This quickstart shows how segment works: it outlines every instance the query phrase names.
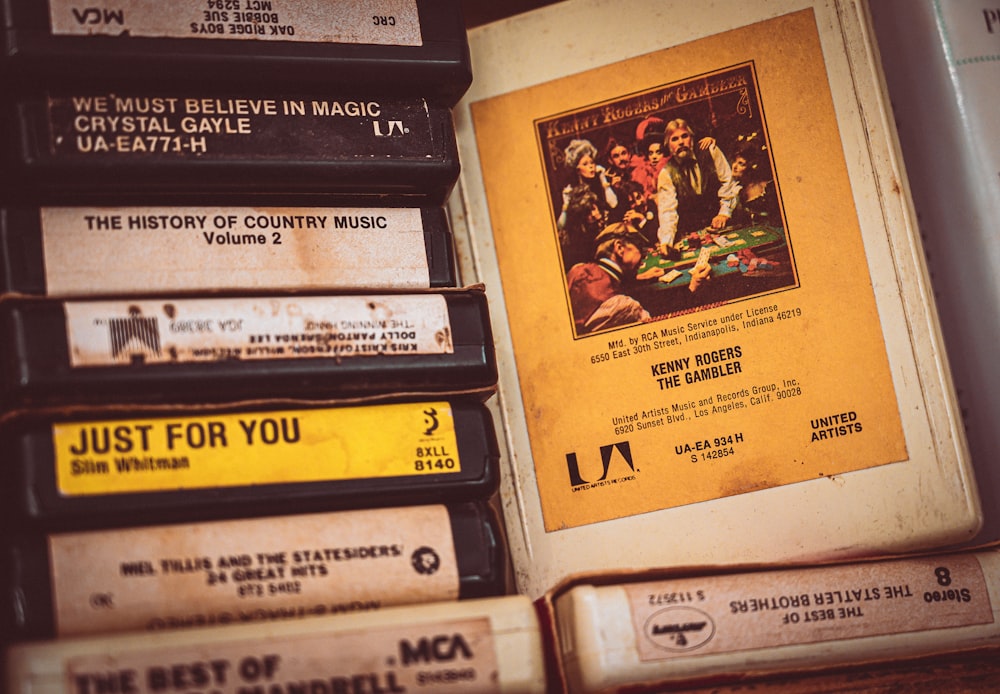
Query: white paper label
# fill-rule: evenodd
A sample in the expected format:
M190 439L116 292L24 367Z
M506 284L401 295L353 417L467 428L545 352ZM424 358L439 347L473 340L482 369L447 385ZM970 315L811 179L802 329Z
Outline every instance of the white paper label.
M409 295L308 297L74 302L65 303L70 359L72 367L128 365L140 360L147 364L269 359L332 358L454 353L447 303L438 293Z
M779 647L992 623L993 613L983 568L975 556L952 556L769 572L635 584L627 586L640 661L650 661Z
M172 0L168 3L151 0L50 0L50 12L53 34L216 39L230 39L388 45L422 45L416 0L353 0L349 2L333 2L325 0Z
M50 295L81 296L101 292L124 294L163 291L188 291L262 288L267 289L428 288L429 271L420 209L409 208L387 209L298 207L130 207L124 208L50 207L40 210L47 288Z
M459 581L453 537L447 511L442 505L304 515L54 535L49 541L55 616L59 636L129 630L172 628L303 617L398 605L458 599Z
M114 656L88 656L71 659L66 668L67 692L115 691L136 694L201 691L222 694L276 693L281 692L399 694L417 691L450 692L465 694L486 694L501 691L493 634L488 617L446 621L443 617L439 623L403 625L307 635L200 646L163 648Z

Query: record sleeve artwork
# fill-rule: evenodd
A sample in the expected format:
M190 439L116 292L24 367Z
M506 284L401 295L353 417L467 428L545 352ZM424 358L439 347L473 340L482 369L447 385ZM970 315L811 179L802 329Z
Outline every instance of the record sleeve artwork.
M794 268L781 214L779 190L768 154L770 150L752 62L535 122L554 212L554 225L567 286L568 305L577 337L652 319L657 320L797 285ZM606 299L612 288L594 277L608 277L607 268L622 275L621 291ZM619 237L632 245L637 254L613 245ZM710 266L711 273L699 278L699 269ZM712 221L721 211L726 212L718 223Z
M545 529L551 531L836 475L908 458L858 213L847 167L814 15L809 9L474 103L471 108Z

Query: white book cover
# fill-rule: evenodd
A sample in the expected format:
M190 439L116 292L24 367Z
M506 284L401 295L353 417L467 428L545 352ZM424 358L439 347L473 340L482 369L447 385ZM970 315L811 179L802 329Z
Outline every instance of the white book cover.
M575 572L670 566L796 563L908 552L968 540L980 528L980 508L864 5L848 0L782 0L763 4L717 0L692 7L678 2L570 0L469 31L475 84L454 111L463 173L449 204L465 282L483 282L490 297L500 375L497 409L507 450L501 491L518 589L534 598Z
M971 544L1000 543L1000 426L1000 370L995 363L1000 334L1000 141L994 129L1000 106L1000 8L959 0L872 0L871 12L923 241L946 344L951 356L952 369L984 510L984 528Z

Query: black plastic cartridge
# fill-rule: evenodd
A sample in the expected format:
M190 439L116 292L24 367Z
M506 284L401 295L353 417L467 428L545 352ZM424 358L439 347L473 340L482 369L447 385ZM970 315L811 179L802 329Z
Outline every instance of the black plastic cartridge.
M82 300L23 299L0 302L0 335L6 347L0 355L0 399L13 406L57 404L230 402L267 397L324 400L397 392L448 392L494 388L497 378L486 294L476 288L449 291L374 295L280 295L225 297Z
M18 534L7 543L4 560L3 610L6 632L18 639L206 626L297 618L376 609L392 605L413 604L500 595L504 592L507 566L494 510L484 503L467 503L450 506L432 505L227 520L190 524L147 526L47 535Z
M44 82L75 86L97 79L142 87L155 75L156 83L184 88L197 76L198 83L252 87L270 83L317 89L350 88L359 91L425 95L453 105L469 86L472 78L466 30L457 0L369 0L347 3L324 0L174 0L170 3L132 2L125 5L107 0L49 0L11 0L0 5L3 27L1 71L12 83Z
M369 96L350 91L324 91L322 95L285 90L228 91L125 91L104 86L88 89L31 91L4 99L3 164L7 172L5 204L104 204L113 197L117 204L145 204L185 197L214 202L222 196L254 196L260 205L299 204L319 196L337 197L341 204L442 205L452 188L460 170L451 111L422 97L398 96L390 92Z
M96 418L31 416L7 422L2 435L9 484L4 484L5 512L12 528L27 524L53 530L135 523L212 519L219 514L244 515L333 510L488 499L497 489L499 456L494 424L487 408L477 399L401 402L303 409L215 411L192 414L185 408L182 413Z

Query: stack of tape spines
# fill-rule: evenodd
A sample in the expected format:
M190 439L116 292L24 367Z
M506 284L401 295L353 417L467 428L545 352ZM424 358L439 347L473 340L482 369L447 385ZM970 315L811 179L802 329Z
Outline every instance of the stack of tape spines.
M166 687L314 686L335 691L401 691L408 686L500 684L503 691L536 691L544 685L537 621L528 599L509 594L509 560L496 507L498 444L486 401L496 389L496 368L487 301L481 287L460 287L445 203L460 172L451 109L472 81L467 41L457 2L415 0L339 3L274 0L189 0L170 4L15 0L4 5L2 203L0 214L0 396L6 472L3 593L9 691L159 691Z

